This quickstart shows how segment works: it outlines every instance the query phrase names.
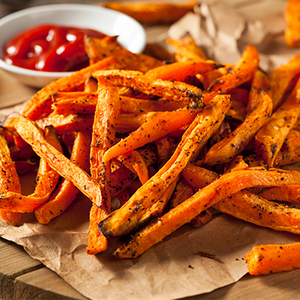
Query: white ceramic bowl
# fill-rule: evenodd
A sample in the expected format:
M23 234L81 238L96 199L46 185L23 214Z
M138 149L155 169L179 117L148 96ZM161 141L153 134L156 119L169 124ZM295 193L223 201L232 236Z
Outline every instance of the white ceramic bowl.
M56 24L60 25L94 29L109 35L118 35L118 41L125 47L132 52L137 53L142 52L146 43L146 34L144 28L136 21L130 17L122 13L98 6L91 5L71 4L57 4L53 5L46 5L29 8L8 15L0 19L0 68L10 73L23 83L35 87L40 88L57 79L66 76L71 72L47 72L31 70L7 64L2 60L3 56L3 48L6 42L24 30L39 24L48 23Z

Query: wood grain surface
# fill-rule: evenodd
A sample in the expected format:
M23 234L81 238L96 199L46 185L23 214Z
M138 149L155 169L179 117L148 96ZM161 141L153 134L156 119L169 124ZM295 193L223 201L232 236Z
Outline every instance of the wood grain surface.
M87 299L75 290L60 277L58 275L47 268L40 262L32 258L25 252L23 248L0 237L0 299L6 300L17 299L25 300L30 299ZM221 288L210 293L187 298L191 300L221 299L225 300L238 299L248 300L253 299L260 300L271 299L275 300L300 299L300 287L298 280L300 274L300 270L293 271L257 277L253 277L249 275L244 276L241 280L234 284ZM36 89L22 85L14 78L0 69L0 108L9 107L14 106L23 102L35 93ZM275 1L276 5L270 6L273 1L257 1L231 0L237 6L247 8L247 4L252 3L248 13L251 14L257 13L263 16L263 10L258 8L266 7L266 2L268 2L270 9L282 9L285 1ZM0 2L0 17L12 11L14 8L3 2ZM53 1L42 1L43 4L48 3L53 3ZM253 8L253 2L257 2L257 7ZM31 5L38 3L38 1L31 1ZM147 30L155 33L152 28ZM58 1L61 3L69 1Z

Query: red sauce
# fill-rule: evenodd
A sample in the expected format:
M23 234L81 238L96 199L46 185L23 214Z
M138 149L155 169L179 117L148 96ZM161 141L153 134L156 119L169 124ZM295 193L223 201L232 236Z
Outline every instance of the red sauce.
M60 26L49 24L44 24L29 29L21 33L8 42L4 48L4 60L6 63L25 68L35 70L53 72L58 72L75 71L87 66L89 65L89 60L85 51L83 41L84 35L87 34L95 37L102 38L106 35L96 30L72 27Z

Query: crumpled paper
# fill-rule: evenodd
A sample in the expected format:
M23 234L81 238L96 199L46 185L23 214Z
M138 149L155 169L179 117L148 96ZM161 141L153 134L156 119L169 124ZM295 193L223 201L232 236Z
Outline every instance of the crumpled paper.
M269 73L279 66L286 63L296 54L300 53L299 49L291 48L285 44L284 37L285 24L283 14L284 5L282 5L282 11L280 14L273 12L271 8L268 15L268 10L264 11L263 17L256 19L251 19L246 15L247 9L238 9L222 1L215 1L207 3L205 2L195 8L194 11L189 13L169 28L168 32L168 36L173 39L179 39L189 32L197 44L203 48L208 58L221 63L235 64L239 60L246 45L251 44L255 46L260 55L260 67L265 71Z
M206 293L235 282L247 273L247 267L243 257L256 245L266 243L287 243L299 241L299 237L291 234L277 232L240 221L226 215L218 214L212 221L202 228L194 229L187 225L183 227L168 237L161 243L151 248L138 258L121 260L113 257L112 253L118 244L119 240L112 240L107 251L96 256L90 256L86 254L89 209L91 205L90 201L82 196L73 203L63 215L53 220L47 225L38 224L34 219L33 215L29 214L24 225L16 228L0 220L0 236L23 246L30 256L40 261L46 266L58 274L67 282L86 297L97 300L102 299L138 300L157 299L175 299ZM196 254L195 251L201 251L215 255L215 259L206 258Z
M14 227L0 220L0 236L23 246L30 256L39 260L46 266L58 274L67 282L85 296L91 299L174 299L207 293L237 281L247 273L247 267L243 257L256 245L270 243L286 243L299 242L299 236L258 227L222 214L217 214L211 222L201 228L195 229L186 225L167 237L163 242L152 247L139 258L120 260L113 257L112 253L120 242L116 239L110 241L109 250L95 256L86 255L86 249L88 238L88 218L91 201L81 195L63 215L53 220L47 225L41 225L34 218L33 214L26 215L26 222L21 227ZM262 54L262 62L267 71L279 64L286 63L293 53L285 51L286 47L282 42L278 42L278 37L282 32L282 28L278 25L273 33L262 21L247 20L233 8L217 2L195 8L195 12L187 15L169 29L169 37L176 38L188 31L205 50L210 58L221 62L234 63L239 59L243 48L250 40ZM215 260L197 255L194 251L201 251L216 255ZM275 40L280 45L279 49L281 53L268 53ZM10 111L6 110L0 113L5 116Z

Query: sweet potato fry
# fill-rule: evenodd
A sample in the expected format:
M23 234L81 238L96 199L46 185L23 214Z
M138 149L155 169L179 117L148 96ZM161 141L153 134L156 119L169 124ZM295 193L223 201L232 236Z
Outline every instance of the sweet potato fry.
M42 117L48 116L51 111L51 95L57 92L64 91L71 86L75 86L84 83L86 79L92 75L94 71L102 69L110 69L121 68L122 64L115 58L109 57L93 65L89 66L66 77L54 81L37 92L26 104L24 108L21 112L23 115L32 120L36 120Z
M296 208L290 208L278 203L270 201L248 191L240 191L240 192L230 195L214 205L217 210L248 222L258 225L258 226L270 228L279 231L284 231L296 234L300 234L299 223L300 225L300 210Z
M201 227L202 226L208 223L212 220L214 211L215 211L214 207L209 207L209 208L203 211L195 217L190 221L190 225L195 228Z
M153 80L158 79L174 81L184 81L188 77L190 77L200 73L201 74L217 69L221 65L211 61L186 61L182 62L175 62L171 64L166 65L154 68L146 72L144 76L146 76L148 80Z
M170 207L172 207L172 208L178 205L182 202L187 199L191 196L193 195L194 191L192 187L190 185L184 178L180 178L176 186L172 197L170 200Z
M136 130L141 126L148 120L152 118L156 113L154 112L145 112L147 113L142 113L134 115L133 114L128 117L128 114L124 113L120 113L117 124L116 125L116 131L119 133L124 133L128 134Z
M90 114L95 112L96 102L98 97L97 93L79 92L74 92L70 93L66 92L59 92L52 95L52 108L55 114ZM142 99L138 99L124 96L120 96L120 100L121 110L122 113L132 113L136 114L145 112L156 111L168 111L175 110L186 106L182 103L177 101L162 99L154 100Z
M206 186L218 178L218 174L214 172L204 168L192 164L188 164L182 172L182 175L188 183L196 193L200 189ZM214 208L210 207L206 209L199 214L197 216L190 220L190 225L196 228L204 225L211 221L213 216ZM188 199L188 197L181 201Z
M158 158L158 163L160 166L167 162L168 159L170 158L174 151L178 143L177 140L174 139L169 136L165 136L154 141L154 143L156 147Z
M10 151L2 129L1 128L0 135L0 166L2 171L0 173L0 191L10 191L18 193L21 193L21 187L19 179L15 165L10 155ZM4 220L10 223L15 226L23 224L23 213L16 213L5 210L0 210L0 217Z
M161 215L171 197L173 193L179 178L179 175L166 189L165 191L160 198L160 200L154 203L143 215L139 221L139 227L141 227L145 224L149 223L149 221Z
M281 148L288 134L293 127L295 127L298 121L300 110L300 103L298 94L300 90L300 79L299 79L292 92L287 99L272 115L270 119L258 132L255 137L255 150L257 155L270 167L274 166L275 159Z
M266 93L272 98L272 94L271 87L270 85L268 76L264 72L259 69L254 73L254 74L251 85L251 89L249 95L249 100L247 104L247 112L248 114L252 112L257 106L260 102L260 97L261 93L259 92L261 89Z
M70 206L72 202L76 199L80 192L73 184L72 182L67 180L63 179L56 190L51 196L47 202L36 208L34 212L35 216L39 223L43 224L47 224L54 218L60 215ZM73 149L71 155L70 160L76 164L85 171L88 172L89 170L89 157L90 139L90 135L88 135L84 132L78 132L76 137L74 143Z
M128 15L135 19L139 22L143 24L151 25L160 24L168 24L172 23L176 21L186 14L187 12L192 11L193 7L199 3L196 1L192 1L185 3L169 3L137 1L136 2L130 1L123 2L105 2L104 6L111 9L119 11Z
M269 80L271 88L273 104L273 111L276 111L278 108L286 99L296 83L300 75L300 55L295 55L289 62L275 69L269 76Z
M101 76L112 82L114 85L133 88L138 90L146 94L155 95L164 98L168 99L172 99L176 101L181 101L187 105L193 108L202 108L204 104L203 98L207 96L210 100L212 95L204 93L198 88L194 86L182 82L174 81L175 82L164 80L159 79L153 80L148 80L146 76L143 76L143 74L138 72L117 70L111 71L98 71L93 74L97 77Z
M236 64L231 72L218 78L212 83L208 89L208 91L213 91L226 92L232 89L237 87L251 79L258 68L259 60L259 55L256 49L252 45L248 45L244 51L242 57Z
M228 173L221 176L210 184L200 190L191 197L152 222L139 231L126 243L120 246L113 254L120 258L132 258L140 256L144 252L183 225L187 223L202 211L215 204L227 196L235 193L243 189L255 186L268 187L276 185L287 185L299 182L300 176L300 172L294 171L286 171L278 169L274 169L267 171L263 168L253 169L241 170Z
M281 201L291 203L299 204L300 202L300 185L288 185L290 186L273 187L264 191L259 195L267 200L278 201L276 202Z
M83 92L57 92L52 95L52 103L51 107L55 114L76 114L81 113L81 114L85 113L90 114L94 113L95 111L98 95L97 93Z
M75 132L86 130L91 132L94 119L94 114L72 114L66 115L52 114L47 117L36 120L37 125L43 130L48 126L53 126L55 129L58 135L69 134ZM7 126L7 124L4 125Z
M159 99L155 100L141 99L137 99L124 96L120 97L121 112L124 113L130 113L135 114L148 112L163 111L170 111L180 109L184 107L185 106L182 102L169 99Z
M192 164L188 164L184 169L183 168L182 175L189 184L193 189L195 192L211 183L219 177L220 176L216 173L212 171L202 167L197 166L191 163Z
M146 162L145 161L141 155L137 151L133 150L133 151L125 153L118 158L120 162L130 170L138 175L140 181L143 185L149 178L149 176Z
M166 48L162 46L158 43L147 43L144 50L144 53L151 56L156 58L162 61L172 62L175 61L175 58L173 54L169 52Z
M116 236L125 235L129 233L138 226L139 222L146 210L152 206L164 193L166 189L178 176L183 169L205 144L209 138L220 125L225 116L226 111L230 108L230 97L227 95L221 95L214 98L196 117L184 134L180 143L167 163L138 190L125 205L111 214L99 224L99 230L106 236Z
M235 130L216 144L211 147L206 155L203 160L204 165L212 165L229 162L232 158L238 155L245 149L248 144L256 134L266 123L270 119L272 112L272 99L262 90L257 90L258 94L257 97L261 97L257 106L246 118L242 124L238 126Z
M291 243L293 244L280 245L274 244L255 246L245 257L250 275L258 275L269 274L278 272L294 270L295 269L300 268L300 264L299 260L300 256L300 243Z
M87 249L86 248L87 254L94 255L107 249L108 245L108 240L98 230L98 223L106 217L111 211L111 196L109 187L110 175L110 162L103 162L103 155L111 146L115 141L115 129L117 120L120 110L119 95L117 89L109 82L102 78L97 78L98 82L98 98L93 125L92 137L90 155L90 171L92 178L99 182L102 201L99 206L93 203L90 213L89 239Z
M168 112L161 112L153 113L153 115L135 131L131 132L131 134L126 137L113 146L104 154L103 161L106 162L113 158L117 157L122 154L124 154L140 147L144 145L152 142L166 135L171 132L179 129L190 124L194 119L200 110L191 110L185 108L185 109Z
M284 13L284 17L286 24L285 35L285 39L288 46L293 47L299 47L300 45L300 38L299 29L298 31L300 24L300 1L298 0L290 0L286 2Z
M274 166L283 166L291 164L293 164L300 161L300 146L299 148L300 140L300 134L299 130L295 129L292 129L288 134L280 150L275 159Z
M146 72L151 69L162 65L164 63L162 61L150 56L140 53L133 53L128 50L120 45L117 41L117 36L113 37L106 37L102 39L97 38L89 36L85 36L84 43L85 49L90 60L91 64L93 64L107 57L114 57L121 60L127 70L135 70L143 72Z
M174 55L177 61L188 61L186 60L198 61L207 60L206 54L205 53L203 49L197 45L192 37L188 32L184 36L179 39L176 40L169 38L166 39L166 42L172 47L174 51Z

